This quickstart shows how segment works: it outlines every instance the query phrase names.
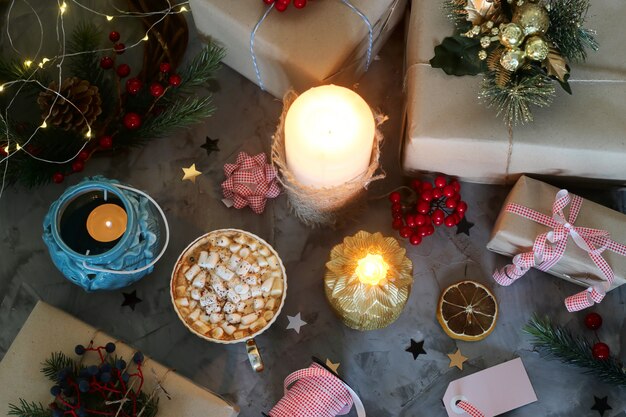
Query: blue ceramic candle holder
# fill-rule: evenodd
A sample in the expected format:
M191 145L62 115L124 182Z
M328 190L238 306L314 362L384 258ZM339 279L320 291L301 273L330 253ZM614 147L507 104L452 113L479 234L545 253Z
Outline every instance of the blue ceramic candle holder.
M165 251L169 241L169 228L163 211L153 199L144 192L103 177L91 177L74 186L68 188L51 206L44 220L43 226L44 230L43 239L48 247L50 255L54 264L68 280L88 291L113 290L125 287L132 284L151 272L155 264ZM127 215L127 223L124 233L115 241L107 243L97 242L88 236L84 220L87 212L100 204L115 204L123 208ZM165 238L161 236L161 229L165 229Z

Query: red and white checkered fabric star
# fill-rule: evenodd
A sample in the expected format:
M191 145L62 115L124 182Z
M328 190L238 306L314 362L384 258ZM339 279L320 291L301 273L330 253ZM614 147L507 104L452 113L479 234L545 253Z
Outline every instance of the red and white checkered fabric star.
M532 266L546 272L561 259L566 249L570 236L578 247L584 250L602 273L606 279L602 284L592 286L585 290L566 299L565 304L568 311L579 311L601 302L614 280L614 272L601 254L605 249L626 257L626 246L611 240L608 231L583 227L579 227L574 225L584 199L576 195L569 194L567 190L560 190L557 194L553 204L552 217L518 204L508 204L505 210L548 227L550 230L537 236L534 242L532 251L516 255L513 259L513 263L494 273L493 277L500 284L506 286L523 276ZM568 219L564 213L564 209L571 203Z
M244 152L240 152L237 157L235 164L225 164L224 171L227 178L222 184L223 194L226 199L232 201L234 208L240 209L249 206L255 213L259 214L263 212L268 198L276 198L280 193L280 188L277 181L277 170L270 164L266 163L266 155L263 153L251 156Z

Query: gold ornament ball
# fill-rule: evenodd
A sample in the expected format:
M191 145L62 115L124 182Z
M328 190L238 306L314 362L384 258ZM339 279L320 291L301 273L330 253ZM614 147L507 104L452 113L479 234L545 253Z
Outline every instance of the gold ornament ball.
M509 49L503 53L500 59L500 63L504 69L514 72L522 65L525 58L524 52L519 49L515 48L516 49Z
M523 30L519 24L513 23L503 24L500 30L499 35L500 43L508 48L514 48L520 46L524 39L524 34Z
M541 61L545 60L549 52L549 48L547 42L542 38L538 36L531 36L526 42L525 49L525 53L527 57L533 60L537 61Z
M545 34L549 26L549 15L547 9L541 4L537 3L525 2L525 3L517 7L513 15L512 21L522 27L523 31L526 36L537 34Z

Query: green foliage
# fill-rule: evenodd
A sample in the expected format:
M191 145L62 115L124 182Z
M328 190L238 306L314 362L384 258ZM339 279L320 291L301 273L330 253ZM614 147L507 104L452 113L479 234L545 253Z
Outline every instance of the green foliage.
M502 115L509 127L533 121L531 106L544 107L550 105L555 93L555 87L551 79L539 70L523 71L518 71L503 87L497 83L497 74L494 70L486 72L481 86L479 98L487 102L488 106L497 108L497 116Z
M68 57L69 67L74 76L87 80L92 84L98 85L103 76L103 72L98 64L98 54L94 51L98 49L100 45L100 39L102 39L102 32L95 24L88 22L80 22L73 31L68 42L68 52L75 55Z
M590 0L551 0L549 11L550 25L547 34L550 39L558 46L560 52L568 61L577 62L581 62L585 61L587 54L586 50L587 48L597 51L599 46L594 37L594 31L588 29L583 26L585 22L586 17L590 4Z
M59 372L63 369L69 368L72 369L76 368L77 364L73 359L61 352L55 352L44 362L43 367L41 371L47 378L54 382L56 379Z
M52 410L48 409L45 409L41 403L30 402L30 403L20 398L20 405L9 404L9 410L8 415L18 417L50 417L52 414Z
M136 133L136 137L146 138L161 137L167 135L173 130L185 127L199 122L210 116L214 110L211 96L202 98L190 97L175 101L169 105L159 114L151 117L145 120L141 128Z
M191 87L195 87L204 84L213 78L215 72L220 68L221 62L225 55L225 50L214 43L211 43L203 48L201 52L196 56L188 66L180 72L182 82L180 87L188 91Z
M586 368L585 373L592 374L609 384L620 385L626 385L626 371L614 356L606 360L598 360L593 357L591 343L583 337L575 336L568 330L561 326L553 325L548 318L541 318L535 315L524 328L524 332L532 336L532 342L535 347L551 356L559 359L564 363Z
M481 48L479 40L458 35L455 35L450 37L446 37L441 44L435 47L435 55L430 61L432 68L441 68L446 74L459 76L468 75L476 75L487 70L486 63L478 58L478 53Z

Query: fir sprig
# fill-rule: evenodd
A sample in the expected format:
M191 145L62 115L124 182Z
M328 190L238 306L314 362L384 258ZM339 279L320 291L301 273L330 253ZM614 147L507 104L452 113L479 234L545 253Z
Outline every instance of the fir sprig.
M136 133L135 137L148 138L161 137L166 135L175 129L186 127L199 122L210 116L214 111L211 95L203 98L191 97L175 101L166 107L161 113L146 120L140 129Z
M30 402L20 399L20 405L9 404L9 408L8 415L18 417L49 417L52 415L52 411L43 407L41 403Z
M181 76L181 87L187 90L188 88L201 85L212 79L213 79L215 72L220 68L221 62L225 55L225 50L217 45L212 43L203 48L202 50L180 74Z
M613 356L605 360L598 360L593 357L591 343L583 337L575 336L568 330L561 326L553 325L548 318L541 318L535 315L524 328L524 332L532 336L532 342L534 347L568 364L575 365L586 369L585 373L593 374L607 383L618 385L626 385L626 370L620 362Z
M498 116L502 116L509 127L533 121L531 106L545 107L550 105L555 94L555 87L551 79L546 75L538 71L531 74L519 72L503 86L498 83L498 73L494 71L487 71L483 80L479 97L487 103L488 107L496 107Z
M56 381L58 377L59 372L64 369L74 369L76 363L73 359L61 352L55 352L50 355L43 364L41 371L46 377L52 381Z
M588 29L583 26L590 6L590 0L553 0L550 2L549 15L550 23L547 35L556 45L561 53L568 61L577 62L581 62L585 61L587 54L586 49L589 48L597 52L599 46L594 37L594 31Z

